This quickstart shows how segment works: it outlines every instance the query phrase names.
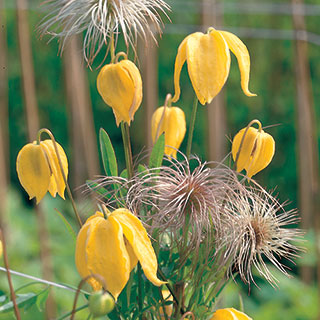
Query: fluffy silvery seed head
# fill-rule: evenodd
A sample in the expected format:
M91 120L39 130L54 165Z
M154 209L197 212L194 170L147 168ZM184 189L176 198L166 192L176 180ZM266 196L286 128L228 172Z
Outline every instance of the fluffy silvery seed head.
M48 13L41 23L40 28L42 34L49 34L55 37L62 38L62 50L66 39L73 35L86 31L84 39L83 49L86 60L91 63L104 45L108 43L108 39L112 36L117 40L119 32L122 32L127 46L134 45L138 35L146 39L147 34L153 35L153 30L160 33L162 21L159 12L163 12L170 7L162 0L48 0L44 2L46 4Z
M226 237L234 254L233 266L238 272L243 281L247 283L254 281L252 272L252 268L255 267L260 275L264 276L271 284L276 284L277 280L270 272L265 260L268 260L283 273L288 275L286 268L280 260L284 258L290 260L297 255L297 251L301 250L292 243L301 240L302 232L295 227L300 219L298 219L296 210L284 211L285 204L281 205L274 197L257 186L253 188L247 188L246 193L241 193L232 201L228 201L225 206L226 219L228 222L223 229Z
M187 160L180 162L174 159L169 159L167 165L157 169L159 172L145 176L140 180L140 186L130 195L130 204L134 207L139 207L141 204L149 206L150 213L148 217L152 223L151 227L172 235L175 244L178 246L179 252L186 256L191 251L197 252L201 243L207 242L220 227L220 218L224 207L223 202L232 194L242 187L237 178L237 174L226 166L219 165L214 168L208 167L207 163L201 163L199 159Z

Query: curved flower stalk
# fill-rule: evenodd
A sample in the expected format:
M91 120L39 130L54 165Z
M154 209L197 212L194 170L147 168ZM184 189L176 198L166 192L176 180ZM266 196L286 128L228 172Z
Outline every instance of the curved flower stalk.
M45 140L37 144L36 142L25 145L20 151L17 157L16 165L19 181L28 194L30 199L35 197L37 204L41 201L45 194L49 191L52 196L55 197L57 193L64 199L64 193L66 186L55 149L52 140ZM68 174L68 163L66 155L62 147L56 142L59 154L66 178Z
M124 39L127 47L134 46L138 35L146 39L147 34L153 35L154 30L161 34L161 22L160 12L164 13L170 8L164 0L128 0L124 1L114 0L49 0L44 3L46 3L46 9L49 13L44 18L39 28L43 34L48 34L62 39L62 49L64 48L66 40L74 34L80 34L85 31L83 50L84 55L89 64L91 64L101 49L106 45L110 38L114 38L117 40L119 32L123 33Z
M149 238L146 231L139 220L128 209L118 209L110 213L106 220L103 214L99 212L87 219L80 231L77 238L75 257L76 262L76 266L80 275L84 278L91 274L97 274L103 277L107 285L107 289L116 299L123 289L129 279L130 273L139 261L141 265L145 275L154 285L159 286L165 283L157 279L157 260ZM95 291L101 290L101 284L91 277L88 281Z
M186 131L186 124L185 115L182 109L178 107L172 106L162 106L157 109L153 114L151 121L152 139L154 143L162 133L165 133L165 143L166 145L165 150L165 154L170 157L176 158L177 154L177 150L180 146L184 138Z
M245 169L248 177L250 178L257 173L264 169L271 161L274 155L275 151L275 142L273 138L270 134L266 133L262 130L262 126L259 120L252 120L246 128L241 129L236 135L233 140L232 145L232 157L235 162L236 170L239 172ZM251 126L256 122L260 128L257 129Z
M202 105L210 103L213 99L220 91L224 85L229 74L230 66L230 50L234 53L237 59L241 75L241 86L244 93L250 97L255 95L248 90L250 67L250 60L249 53L246 47L240 39L232 33L224 31L219 31L209 27L207 35L200 32L194 33L186 37L179 46L175 62L174 79L175 94L172 100L174 102L178 101L180 94L180 74L184 63L187 62L188 71L191 82L198 99Z
M227 308L225 309L220 309L215 312L210 320L252 320L252 319L242 312L239 311L233 308Z
M122 120L130 125L135 113L138 109L142 101L142 81L140 73L134 63L129 60L125 59L118 62L106 65L101 69L97 78L97 89L106 104L112 108L116 119L117 127Z
M223 228L225 237L234 251L233 266L239 272L240 276L244 282L249 283L254 280L252 273L252 268L255 267L260 275L264 277L272 284L276 284L277 280L269 270L265 261L268 260L284 274L287 275L286 267L279 261L284 258L290 260L297 255L297 251L302 250L293 243L300 241L303 234L300 230L295 228L299 220L297 216L296 210L284 211L285 204L281 204L270 194L257 185L252 188L247 188L246 193L240 193L233 200L226 203L225 210L228 223Z

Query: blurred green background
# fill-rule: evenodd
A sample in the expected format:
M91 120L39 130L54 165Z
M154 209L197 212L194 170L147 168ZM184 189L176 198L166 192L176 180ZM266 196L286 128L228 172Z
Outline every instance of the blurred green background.
M255 177L258 182L269 190L275 190L281 202L290 200L287 209L300 208L299 181L297 89L295 67L298 63L295 49L293 16L289 1L224 1L219 2L211 17L213 26L221 26L239 36L248 47L251 58L251 69L250 90L259 95L253 99L245 96L240 87L240 76L236 58L232 57L230 74L223 91L221 100L225 111L225 124L222 143L226 156L230 151L230 139L253 119L259 119L273 137L276 142L276 152L272 163ZM19 56L18 23L15 0L2 1L1 14L2 31L7 45L0 48L7 55L6 64L0 67L6 71L8 84L8 119L1 119L8 123L8 134L5 138L9 145L7 173L10 181L6 197L7 203L1 219L7 236L10 265L12 269L42 278L42 265L40 257L39 229L33 202L29 201L27 195L18 182L15 166L18 151L29 141L26 121L21 69L22 61ZM85 183L85 179L94 177L89 169L85 152L91 150L80 144L82 128L75 115L76 106L71 102L66 83L71 68L65 52L59 52L59 43L55 40L49 42L49 35L40 40L36 30L38 24L45 14L39 1L29 1L27 13L31 40L40 127L49 128L66 151L69 161L71 188L75 189L83 218L92 214L94 209L89 197L82 195L78 188ZM297 266L291 266L294 279L288 279L279 274L279 288L274 288L257 277L258 286L244 287L239 280L228 285L219 305L239 308L239 294L243 298L245 310L253 319L295 319L299 320L318 319L318 297L316 273L317 262L313 224L304 223L308 230L304 246L308 248L302 259L297 259ZM154 59L149 72L154 75L156 87L155 93L150 94L157 105L147 106L145 101L136 114L131 128L133 151L135 155L144 154L151 146L146 123L148 114L145 109L154 109L163 104L166 94L173 93L173 68L178 46L184 37L191 32L206 30L203 21L208 12L201 1L191 0L185 1L169 1L172 11L168 13L172 23L164 17L164 33L158 40L158 48L150 46ZM47 196L41 209L48 227L48 243L53 270L52 280L76 286L80 279L74 265L74 243L54 209L55 207L73 220L70 204ZM87 78L94 125L92 143L97 143L99 127L104 128L111 137L121 168L125 167L120 130L116 126L111 108L106 106L97 91L95 82L104 53L100 53L92 67L83 69L84 63L79 65ZM305 1L307 13L304 17L307 31L313 35L308 43L307 67L310 72L309 82L315 113L312 120L319 125L320 77L320 39L319 30L320 0ZM204 160L223 160L210 158L209 149L210 137L207 129L212 123L208 122L208 109L216 106L199 106L192 152ZM182 95L177 104L186 112L187 123L190 117L194 94L185 66L180 79ZM73 294L62 289L53 289L56 313L60 315L71 310ZM23 319L42 319L43 315L33 306L23 314ZM140 43L137 64L143 69L146 62L145 48ZM5 274L0 272L0 291L8 292ZM25 279L13 276L15 288L29 282ZM103 174L101 163L96 163L93 170L95 175ZM301 279L301 265L308 265L305 272L311 274ZM319 146L319 127L318 127L313 138ZM13 319L13 314L0 315L0 319ZM45 287L36 285L31 290L40 291ZM120 38L118 50L125 48ZM217 2L208 0L204 3L209 6ZM185 152L186 138L180 149ZM29 287L20 292L30 292ZM75 53L81 54L79 47ZM84 313L79 319L87 317ZM149 71L142 73L143 78ZM131 50L130 57L135 58Z

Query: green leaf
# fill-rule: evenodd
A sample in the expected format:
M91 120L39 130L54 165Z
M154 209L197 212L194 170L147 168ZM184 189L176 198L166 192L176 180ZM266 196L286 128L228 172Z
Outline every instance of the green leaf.
M36 303L37 297L38 296L34 293L27 293L25 294L18 294L16 297L16 302L19 308L25 307L29 307ZM1 306L0 307L0 313L8 312L13 310L13 302L11 301Z
M44 310L46 301L49 295L50 287L47 287L46 289L41 292L40 293L37 298L36 305L39 311L42 312Z
M127 179L128 179L128 173L127 169L125 169L121 172L120 177Z
M107 133L104 129L101 128L99 134L101 152L104 169L107 176L118 176L118 169L116 157L111 141Z
M69 233L72 237L75 242L77 237L77 236L75 231L74 231L72 227L65 217L64 217L62 213L60 212L55 208L55 210L59 215L59 216L67 229Z
M164 154L165 146L165 137L163 133L158 139L153 148L150 156L149 163L149 167L152 168L157 168L161 166Z

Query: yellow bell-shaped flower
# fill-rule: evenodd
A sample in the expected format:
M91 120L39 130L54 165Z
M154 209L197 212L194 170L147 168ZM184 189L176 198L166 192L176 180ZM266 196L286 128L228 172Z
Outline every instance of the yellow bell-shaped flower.
M174 103L180 98L180 75L183 65L187 60L188 73L197 97L201 104L210 103L213 99L220 91L224 85L229 74L230 64L230 54L229 49L233 52L237 59L241 75L241 86L244 93L248 96L256 96L248 90L250 67L250 58L249 53L245 45L238 37L231 33L224 31L218 31L211 27L206 35L200 32L194 33L186 37L179 46L175 62L174 79L175 94L172 100Z
M153 114L151 121L151 125L152 135L153 142L155 142L162 133L165 133L165 143L166 145L165 150L165 154L172 157L176 158L177 150L180 146L184 138L186 131L186 124L185 115L182 109L175 107L165 107L161 106Z
M76 243L75 260L77 269L80 275L84 278L92 274L97 274L104 278L108 290L116 300L129 279L130 273L139 260L145 275L154 285L159 286L165 283L157 279L157 270L158 266L156 257L150 240L145 229L140 220L136 217L127 209L117 209L108 215L106 220L101 212L97 212L87 220L79 232ZM95 291L100 290L102 286L97 280L91 278L87 281Z
M242 312L239 311L233 308L227 308L225 309L220 309L215 312L210 320L252 320L252 319Z
M135 113L139 107L142 101L142 81L140 73L134 63L126 59L119 62L106 65L102 68L97 78L97 88L105 103L112 108L115 116L117 125L119 125L121 121L127 122L130 126L130 123L133 119Z
M45 140L40 142L40 144L36 144L36 142L25 145L19 152L16 163L16 168L19 180L21 184L28 194L30 199L35 197L38 204L48 191L54 198L57 193L64 199L65 183L62 174L57 155L54 148L53 142L50 140ZM57 143L58 150L62 164L62 168L66 176L68 175L68 163L66 155L62 147Z
M250 178L257 173L265 168L271 161L274 155L275 149L275 142L273 138L270 134L266 133L262 129L261 124L258 120L254 120L250 123L256 123L259 125L259 129L250 126L242 129L237 133L233 140L232 147L232 156L234 161L236 161L236 170L239 172L245 169L248 177Z

